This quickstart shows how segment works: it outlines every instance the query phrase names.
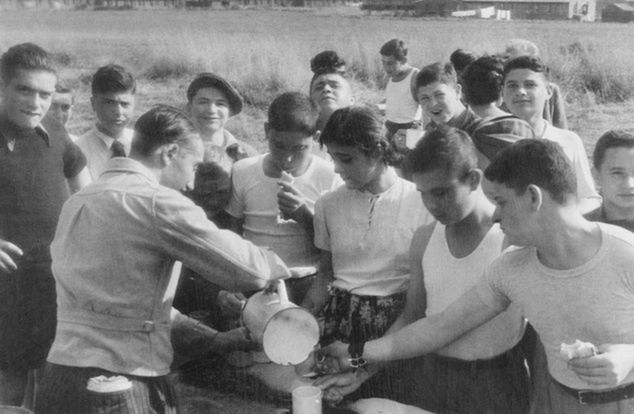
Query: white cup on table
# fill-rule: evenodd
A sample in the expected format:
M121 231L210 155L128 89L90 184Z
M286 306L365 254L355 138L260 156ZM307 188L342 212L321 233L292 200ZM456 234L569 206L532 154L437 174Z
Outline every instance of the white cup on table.
M322 414L322 392L320 388L309 385L304 386L299 386L292 391L292 414Z

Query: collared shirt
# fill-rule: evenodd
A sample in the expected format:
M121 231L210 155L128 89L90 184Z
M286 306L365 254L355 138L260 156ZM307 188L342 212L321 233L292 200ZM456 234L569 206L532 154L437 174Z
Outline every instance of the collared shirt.
M85 159L78 147L72 143L61 125L44 119L41 124L32 129L20 129L0 115L0 239L5 239L19 246L25 253L21 259L22 267L26 264L47 264L50 259L48 247L53 237L58 217L64 202L70 195L66 180L75 176L85 167Z
M170 311L178 279L172 272L173 263L178 260L204 277L232 291L257 289L270 279L289 276L288 268L270 251L259 248L230 231L220 230L207 219L203 210L179 192L160 185L153 173L135 159L119 157L110 160L107 168L99 179L72 196L63 208L51 250L58 300L58 322L55 340L48 357L50 362L68 366L99 367L110 371L143 376L158 376L167 374L173 357L170 336Z
M97 179L105 169L108 162L112 155L111 148L112 144L115 140L111 137L98 130L95 125L91 130L80 136L76 142L86 156L89 170L93 180ZM126 155L129 156L133 134L133 130L129 128L125 128L121 136L118 140L123 144Z

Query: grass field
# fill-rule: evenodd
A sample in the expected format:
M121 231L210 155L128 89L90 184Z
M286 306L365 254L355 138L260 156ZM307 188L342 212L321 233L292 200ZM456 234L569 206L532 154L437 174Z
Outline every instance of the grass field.
M0 14L0 50L22 41L34 41L55 53L62 67L61 77L77 90L76 114L70 129L80 133L91 126L92 116L88 102L90 76L99 65L115 62L130 68L139 77L138 115L155 103L184 104L186 85L196 73L204 70L217 72L234 82L247 101L245 112L231 121L230 130L262 149L264 110L275 95L286 90L307 91L310 77L308 61L315 53L327 48L339 51L349 63L355 76L355 91L358 102L377 103L382 97L375 85L382 75L377 51L386 40L393 37L403 38L410 44L410 62L417 66L448 58L450 52L459 47L479 53L500 51L508 39L520 37L534 40L540 47L544 58L551 66L553 75L566 94L572 126L590 146L600 133L611 127L633 128L634 120L629 114L634 90L634 31L630 25L557 21L509 21L451 20L366 16L352 8L311 10L213 10L209 11L165 10L107 11L5 11Z

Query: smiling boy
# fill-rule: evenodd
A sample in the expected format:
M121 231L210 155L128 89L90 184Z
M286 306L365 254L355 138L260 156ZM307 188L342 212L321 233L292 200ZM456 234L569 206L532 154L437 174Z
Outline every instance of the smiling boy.
M136 82L132 74L119 65L111 64L99 68L93 77L91 87L92 91L91 104L97 119L93 128L78 139L77 143L86 156L92 178L96 180L104 170L109 159L116 156L128 156L130 151L133 130L128 127L134 113Z
M580 137L573 132L555 127L543 118L543 108L552 93L547 77L548 69L538 57L521 56L507 62L504 67L503 99L507 107L513 114L529 123L533 129L537 137L556 142L562 147L572 165L577 181L577 193L579 208L584 213L594 209L599 205L600 199L596 191L590 170L587 155Z
M0 108L0 214L0 405L21 405L24 397L28 371L42 366L54 337L56 300L54 280L51 273L49 247L62 206L72 191L76 191L90 181L85 159L78 147L71 142L60 123L43 118L51 104L57 77L47 52L31 42L10 47L0 58L2 85L2 101Z
M601 136L596 144L593 156L594 171L596 180L603 198L602 206L584 216L589 220L604 222L620 226L634 232L634 135L628 132L620 130L610 130Z
M438 62L422 68L416 78L415 87L417 100L423 110L425 118L431 120L425 129L430 130L440 125L446 125L460 129L470 133L479 118L474 112L463 104L461 100L462 88L458 82L456 73L452 64Z

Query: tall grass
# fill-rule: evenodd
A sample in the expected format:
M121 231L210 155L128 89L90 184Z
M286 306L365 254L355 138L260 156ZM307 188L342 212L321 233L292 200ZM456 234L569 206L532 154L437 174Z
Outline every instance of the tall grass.
M232 120L232 127L240 135L261 137L264 111L275 95L288 90L308 91L310 78L309 59L323 49L336 49L347 61L352 74L357 101L375 103L383 97L378 88L383 76L378 51L383 43L393 37L403 38L409 45L411 63L418 67L446 58L458 47L480 53L500 52L509 38L529 38L540 46L544 59L551 68L554 80L560 84L570 103L589 103L620 102L634 96L634 38L634 33L627 25L571 22L492 22L469 20L444 20L366 16L348 11L345 16L323 10L298 12L265 10L210 11L155 10L107 12L73 11L58 12L6 11L0 14L0 52L17 42L28 41L39 43L54 53L61 67L61 76L77 91L76 120L79 129L86 129L92 121L89 100L89 84L92 73L103 64L115 62L130 68L139 78L138 112L159 101L184 106L186 86L195 74L204 71L216 72L231 81L243 95L247 104L244 114Z

